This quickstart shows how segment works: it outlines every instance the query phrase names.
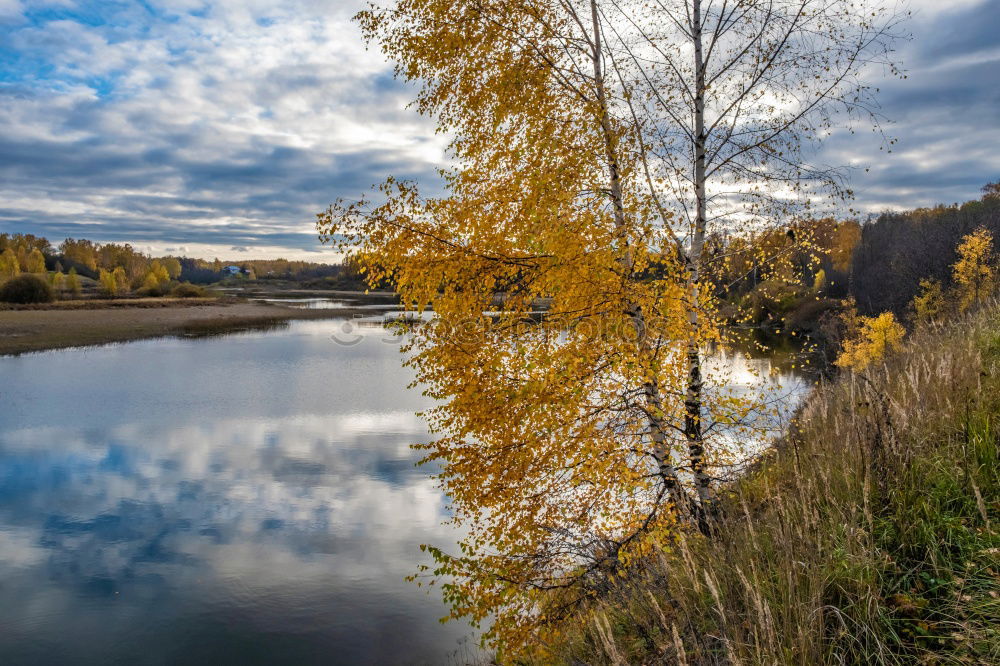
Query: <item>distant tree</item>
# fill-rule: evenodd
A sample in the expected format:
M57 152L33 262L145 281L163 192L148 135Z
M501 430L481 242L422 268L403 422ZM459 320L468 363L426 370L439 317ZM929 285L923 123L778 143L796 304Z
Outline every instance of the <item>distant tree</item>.
M825 288L827 281L826 273L824 269L819 269L814 277L812 289L814 293L820 293Z
M78 263L92 271L97 270L97 256L98 246L91 241L87 240L76 240L68 237L61 245L60 249L63 255L68 259Z
M44 255L48 255L52 254L52 248L48 240L42 237L38 237L31 234L9 234L5 233L0 235L0 252L8 248L12 249L16 252L18 248L23 248L27 254L33 249L37 249Z
M847 221L837 225L833 237L830 250L830 254L833 268L840 273L847 274L850 270L851 260L853 252L861 237L861 225L854 221Z
M146 278L151 275L154 277L158 285L169 283L171 277L168 270L160 260L153 260L150 264Z
M99 279L102 289L106 294L113 296L121 295L128 291L129 287L129 282L126 274L123 268L119 266L110 271L102 268L99 272Z
M997 182L989 183L982 188L983 194L983 200L1000 200L1000 181Z
M116 295L118 291L117 285L114 274L102 268L99 271L99 278L98 278L102 291L106 294L112 296Z
M161 282L155 273L151 271L145 277L141 287L145 292L155 292L160 288Z
M125 294L129 289L130 285L130 281L125 269L121 266L117 266L112 273L114 278L116 289L116 294Z
M851 261L850 290L863 314L871 315L890 309L899 317L908 311L920 289L919 284L922 279L938 280L945 289L953 280L955 249L965 237L983 227L995 237L1000 233L1000 196L986 196L981 199L958 205L918 209L906 212L882 214L875 222L863 225L860 238Z
M914 298L911 306L914 323L924 323L936 320L944 313L946 304L941 283L934 279L921 279L920 284L921 291Z
M17 255L11 248L9 246L0 253L0 282L16 277L21 273Z
M66 289L71 292L74 296L78 296L83 291L79 277L75 268L70 268L66 281Z
M0 287L0 301L14 303L26 304L33 303L45 303L55 301L55 292L47 280L36 274L24 274L7 281Z
M892 312L886 312L872 318L861 317L859 333L857 337L846 342L842 352L835 362L837 366L862 371L872 363L880 361L889 353L898 349L905 335L905 330L897 321Z
M963 311L992 294L995 286L996 272L993 253L992 234L984 228L980 228L963 238L957 249L959 260L953 266L953 278L959 297L959 309Z
M61 292L65 290L65 284L66 276L60 271L56 271L51 274L51 283L53 287L57 292Z
M175 280L179 278L182 270L181 262L176 257L167 257L161 260L161 261L167 272L171 280Z
M98 254L98 265L111 271L118 267L122 268L126 276L126 282L129 287L141 284L150 265L150 260L148 256L137 251L129 244L110 244L99 245Z
M45 258L41 251L35 248L30 251L27 257L26 265L24 267L25 272L36 274L42 274L46 273Z

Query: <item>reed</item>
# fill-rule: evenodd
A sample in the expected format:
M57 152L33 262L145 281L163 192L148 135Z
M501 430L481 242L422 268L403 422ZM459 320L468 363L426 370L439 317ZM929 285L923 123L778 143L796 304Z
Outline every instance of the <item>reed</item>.
M552 660L575 664L666 663L687 664L1000 664L1000 455L1000 308L994 304L958 322L929 325L914 332L904 350L880 365L825 383L808 399L787 435L748 476L724 491L713 537L681 532L652 559L564 627L564 639L552 648Z

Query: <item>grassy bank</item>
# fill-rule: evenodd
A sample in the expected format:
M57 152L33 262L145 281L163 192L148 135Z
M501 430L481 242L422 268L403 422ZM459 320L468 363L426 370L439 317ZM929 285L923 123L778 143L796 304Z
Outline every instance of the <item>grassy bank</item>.
M369 309L305 309L234 300L194 299L127 299L114 301L68 301L42 306L25 306L0 310L0 356L53 349L94 345L173 335L209 335L278 325L292 320L337 318L359 314L371 316L378 313Z
M552 646L553 660L575 664L675 663L682 664L1000 664L1000 310L992 307L960 323L916 331L904 352L863 374L849 375L818 389L804 407L798 423L780 447L748 477L724 493L715 538L683 533L656 558L571 622L560 644Z

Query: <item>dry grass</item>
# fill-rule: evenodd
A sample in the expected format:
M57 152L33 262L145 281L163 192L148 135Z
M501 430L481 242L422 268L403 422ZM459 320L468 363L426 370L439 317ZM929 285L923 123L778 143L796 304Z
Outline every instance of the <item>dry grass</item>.
M209 296L200 298L141 297L119 298L86 298L58 300L52 303L36 304L20 304L0 303L0 311L21 311L25 310L40 311L130 309L193 307L235 303L237 299Z
M566 628L566 640L554 648L554 660L575 664L1000 664L1000 473L1000 311L994 306L963 322L915 332L905 350L882 366L823 386L806 402L794 431L752 475L725 492L714 539L686 533Z

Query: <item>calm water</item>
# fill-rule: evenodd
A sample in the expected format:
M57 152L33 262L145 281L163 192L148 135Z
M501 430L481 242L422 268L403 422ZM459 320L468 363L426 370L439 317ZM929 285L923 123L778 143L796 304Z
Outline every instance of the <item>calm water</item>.
M411 378L387 332L374 324L344 333L344 321L293 322L288 328L213 338L152 340L113 346L0 358L0 660L0 664L247 664L264 663L371 664L460 663L473 652L468 627L436 622L446 611L438 598L403 580L421 560L418 544L454 542L455 534L441 524L446 517L444 500L408 445L427 438L426 428L413 412L428 406L418 391L404 389ZM736 385L754 380L738 362L721 360ZM786 377L799 391L805 384Z
M254 300L289 307L304 309L344 309L348 308L355 309L390 310L399 309L398 305L386 303L375 303L351 300L339 300L327 298L259 298Z
M283 330L195 340L165 339L0 359L0 664L213 663L438 664L460 649L468 628L436 622L446 611L438 598L403 580L420 560L419 543L455 541L446 527L443 499L407 445L426 438L426 429L413 413L426 405L418 391L405 391L411 375L400 367L398 351L378 328L359 329L367 337L348 347L330 340L340 322L298 322Z

